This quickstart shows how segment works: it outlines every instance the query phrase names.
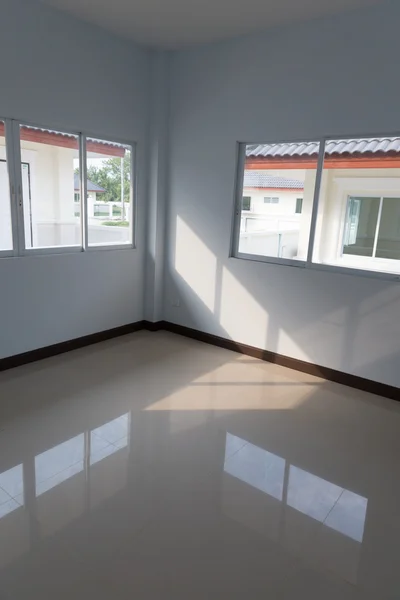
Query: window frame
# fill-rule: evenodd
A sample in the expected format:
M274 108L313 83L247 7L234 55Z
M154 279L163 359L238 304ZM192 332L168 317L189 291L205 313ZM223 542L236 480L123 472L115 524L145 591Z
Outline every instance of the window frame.
M399 264L399 272L382 271L350 265L318 263L313 258L316 236L317 222L319 214L319 203L325 156L325 148L328 141L367 138L400 137L400 132L393 132L387 133L360 133L340 135L312 136L305 138L300 138L263 139L263 141L237 141L236 163L234 193L232 230L229 254L229 259L248 260L254 262L260 262L277 265L283 265L311 270L320 271L385 280L395 282L400 282L400 260ZM239 252L241 212L241 200L243 193L243 186L246 151L246 146L251 145L276 144L306 143L311 141L319 142L319 150L316 171L316 178L313 198L307 256L306 260L300 260L243 253ZM343 238L344 222L342 217L340 236L338 238L338 248L342 247ZM386 193L383 197L390 197L391 193ZM348 207L345 203L345 212ZM378 194L382 197L382 191Z
M53 246L26 248L25 237L24 216L25 218L23 191L21 163L22 165L21 150L20 128L25 126L38 129L53 130L63 134L69 134L78 137L78 147L80 153L80 138L82 134L69 128L59 128L35 124L27 120L13 120L14 132L13 136L14 146L14 154L16 177L16 182L18 201L18 211L19 219L18 223L19 235L19 252L18 256L30 256L62 254L79 253L83 250L82 244L73 246ZM81 222L83 219L81 205Z
M356 255L346 254L343 252L344 246L344 241L345 227L343 227L341 243L341 251L338 260L344 263L354 261L355 265L358 262L365 261L371 264L380 264L390 266L391 263L400 262L396 259L384 258L376 256L376 252L378 248L380 227L384 201L386 199L398 199L400 202L400 193L395 194L391 193L381 194L380 196L376 195L372 196L379 200L379 204L372 251L372 256ZM349 203L351 198L355 196L358 199L371 198L371 195L358 194L348 194L345 219L348 219Z
M137 158L137 141L122 139L118 136L104 135L100 133L77 131L59 124L55 125L50 123L45 125L25 119L9 118L0 116L0 121L4 122L5 130L5 143L9 182L9 189L11 208L11 222L13 246L12 250L0 250L0 258L26 257L30 256L66 254L107 250L135 250L137 237L138 189ZM80 193L80 203L75 202L75 197L73 198L75 207L80 205L82 234L80 245L72 246L53 246L38 248L26 248L25 243L23 190L22 186L20 126L25 126L40 129L51 130L76 136L78 139L81 188ZM92 245L88 246L87 190L87 169L86 142L87 138L125 145L131 147L131 157L130 166L131 170L130 189L131 204L130 225L130 241L124 244L116 243Z
M12 249L0 249L0 258L8 258L18 256L19 242L19 236L18 221L19 219L17 207L17 199L15 179L15 164L13 136L13 121L8 118L0 117L0 122L4 123L5 137L5 146L7 170L10 207L10 220L12 243Z

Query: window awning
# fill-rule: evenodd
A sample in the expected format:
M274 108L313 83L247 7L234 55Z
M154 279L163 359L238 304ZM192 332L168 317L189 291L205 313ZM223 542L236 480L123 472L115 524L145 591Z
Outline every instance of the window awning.
M26 126L21 126L20 131L20 138L24 141L34 142L63 148L78 149L78 138L72 135L58 132L57 131ZM121 144L100 141L92 138L87 138L87 151L114 157L124 157L126 152L127 147ZM4 123L0 122L0 135L5 136L5 128Z

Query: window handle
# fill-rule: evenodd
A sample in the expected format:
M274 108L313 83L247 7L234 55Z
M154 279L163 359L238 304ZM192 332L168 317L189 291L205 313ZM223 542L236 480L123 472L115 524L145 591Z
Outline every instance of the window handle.
M22 190L21 185L18 185L18 193L19 203L19 207L22 208L23 204L22 194Z

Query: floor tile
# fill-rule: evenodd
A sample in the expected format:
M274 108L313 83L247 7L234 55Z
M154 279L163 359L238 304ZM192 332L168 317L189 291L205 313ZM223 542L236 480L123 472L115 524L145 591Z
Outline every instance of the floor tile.
M392 600L400 598L400 484L397 458L400 454L400 404L165 332L140 332L0 374L0 484L0 598L19 600L145 599L203 600L209 598L292 600Z

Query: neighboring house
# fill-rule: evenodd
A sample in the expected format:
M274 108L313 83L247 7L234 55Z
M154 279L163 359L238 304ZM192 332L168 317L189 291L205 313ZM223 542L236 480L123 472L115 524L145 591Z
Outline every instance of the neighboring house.
M327 142L319 201L319 214L316 231L316 260L330 264L351 263L367 269L371 261L386 262L389 270L391 261L400 259L400 138L335 140ZM303 259L307 256L311 215L314 195L319 143L294 143L288 144L268 144L247 146L245 168L242 217L246 219L250 214L259 220L254 226L258 232L252 235L245 232L242 221L240 249L244 252ZM264 196L271 199L262 206ZM296 231L292 227L297 219ZM287 220L290 213L290 226Z
M302 208L304 182L298 179L278 176L273 176L262 170L245 170L244 176L241 231L255 231L273 227L273 215L277 219L298 223Z
M88 179L87 180L87 207L89 219L99 218L102 219L109 219L113 217L113 207L115 203L112 204L102 201L101 194L105 194L106 190L97 184ZM75 210L74 215L79 218L80 215L81 208L80 179L79 174L74 173L74 194Z
M88 201L94 202L98 201L97 194L105 193L106 190L100 186L88 179L87 180L87 193ZM80 177L78 173L74 173L74 203L80 203Z
M51 130L22 126L20 129L25 240L27 247L62 245L81 245L80 211L77 202L79 190L75 169L79 166L78 140L76 136L61 133ZM87 139L87 157L92 160L116 157L124 158L126 150L123 145ZM112 231L104 226L100 231L97 223L92 237L100 242L119 241L120 237L129 234L126 232ZM8 180L6 160L6 151L4 144L0 146L0 191L8 189ZM104 190L93 182L88 181L88 211L93 210L98 197ZM8 193L0 194L0 218L8 209ZM4 125L0 122L0 134L4 136Z

